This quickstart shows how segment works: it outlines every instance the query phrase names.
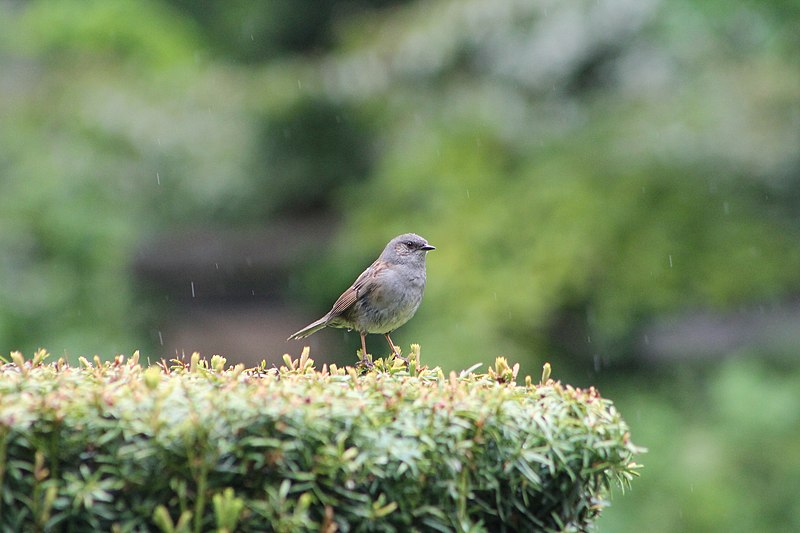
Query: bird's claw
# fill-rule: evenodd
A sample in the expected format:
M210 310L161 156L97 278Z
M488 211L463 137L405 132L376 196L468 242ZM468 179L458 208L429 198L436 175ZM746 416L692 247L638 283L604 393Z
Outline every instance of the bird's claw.
M357 367L364 368L368 370L370 370L374 368L374 363L369 359L365 356L360 359L356 365Z

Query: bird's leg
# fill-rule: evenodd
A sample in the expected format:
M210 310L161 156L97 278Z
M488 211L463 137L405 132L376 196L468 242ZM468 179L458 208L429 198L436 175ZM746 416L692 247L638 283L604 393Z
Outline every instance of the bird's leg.
M367 358L366 343L365 339L366 337L366 333L360 332L361 341L362 349L362 354L360 364L368 368L373 368L373 363Z
M386 333L385 336L395 358L402 359L400 360L404 361L408 366L409 362L408 358L404 357L398 352L397 348L394 344L389 335L389 333Z

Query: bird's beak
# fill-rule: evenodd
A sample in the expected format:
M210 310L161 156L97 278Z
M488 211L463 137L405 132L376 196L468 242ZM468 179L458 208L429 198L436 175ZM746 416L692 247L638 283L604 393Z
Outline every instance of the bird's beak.
M433 246L429 244L427 244L423 246L422 245L421 249L427 251L435 250L436 248Z

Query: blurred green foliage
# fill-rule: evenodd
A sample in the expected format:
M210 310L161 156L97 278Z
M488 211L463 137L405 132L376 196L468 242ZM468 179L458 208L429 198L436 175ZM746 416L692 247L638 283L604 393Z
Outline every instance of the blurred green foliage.
M192 27L159 2L63 2L32 2L23 6L3 5L1 60L3 73L0 130L2 185L0 200L0 241L4 253L0 266L0 345L26 348L44 344L73 354L112 353L134 348L142 342L139 329L146 306L134 296L128 267L139 239L165 225L230 218L254 187L248 175L257 125L242 110L243 97L234 75L196 60L198 36Z
M539 353L588 357L593 353L629 355L640 337L641 327L658 314L693 308L729 309L757 300L771 300L800 287L800 235L795 217L799 170L796 147L800 145L799 72L796 58L777 52L767 35L734 35L742 13L706 13L691 2L626 4L583 2L549 10L536 3L509 4L507 10L492 10L487 3L473 2L454 10L445 2L432 16L429 3L410 6L404 17L390 16L352 27L365 36L326 66L356 74L328 90L378 115L386 142L369 183L353 187L345 206L351 214L345 238L376 250L387 234L413 228L439 247L429 262L430 285L412 334L454 366L464 354L510 353L522 358L534 345ZM750 6L748 14L762 25L770 24L769 9ZM352 209L357 196L379 200ZM571 315L571 329L558 331L565 315ZM575 342L578 334L592 342Z
M759 361L741 354L717 367L688 371L684 368L668 371L665 376L633 379L603 388L604 393L620 399L617 403L632 426L637 443L649 447L642 478L622 497L612 499L612 505L600 520L599 530L622 533L645 531L660 533L684 531L713 531L739 533L758 531L794 531L800 529L800 502L794 489L800 470L800 411L797 400L800 372L797 366Z
M166 3L178 8L202 26L207 41L218 55L227 59L255 64L284 56L301 53L319 54L330 50L336 42L336 22L341 18L368 9L390 6L405 0L351 0L344 2L337 0L271 0L267 2L252 2L248 0L230 0L222 3L211 0L166 0Z
M309 4L236 2L227 11L204 4L150 2L6 4L2 60L5 73L2 128L4 181L2 239L7 253L0 341L27 350L36 342L75 353L123 351L134 347L142 321L124 269L138 240L163 226L205 223L262 224L277 215L335 209L347 214L347 223L322 284L307 276L302 284L312 290L294 295L324 307L394 232L419 231L440 247L430 261L430 288L412 334L454 367L464 353L587 357L597 353L630 356L644 324L663 313L698 307L721 309L777 298L800 286L800 253L797 222L800 69L787 47L793 38L782 17L797 15L789 6L744 4L729 12L714 4L642 2L636 5L584 2L557 8L509 2L503 10L482 1L404 3L387 10L383 2L323 3L308 23ZM302 21L318 30L295 41L279 35ZM261 48L232 55L237 30Z
M440 368L419 367L419 346L409 369L398 360L375 360L375 369L360 376L353 367L316 369L306 350L297 361L286 355L280 369L229 367L221 356L146 367L138 365L138 351L129 362L122 355L104 364L82 360L79 369L60 362L42 365L43 351L27 362L18 351L0 371L0 529L12 531L172 531L192 523L184 531L210 531L215 523L240 532L375 531L584 532L600 514L612 485L628 486L636 473L632 458L639 453L619 412L593 388L582 390L546 378L542 384L515 385L516 371L502 357L484 374L445 375Z

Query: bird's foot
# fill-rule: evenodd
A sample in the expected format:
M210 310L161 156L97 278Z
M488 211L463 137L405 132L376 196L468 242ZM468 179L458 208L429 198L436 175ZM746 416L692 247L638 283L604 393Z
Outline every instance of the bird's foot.
M357 368L360 368L370 370L374 368L374 364L371 358L368 354L362 354L360 359L356 365Z
M395 359L399 359L405 363L406 367L408 367L410 363L408 358L401 355L401 353L400 349L396 346L392 344L392 355Z

